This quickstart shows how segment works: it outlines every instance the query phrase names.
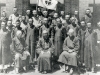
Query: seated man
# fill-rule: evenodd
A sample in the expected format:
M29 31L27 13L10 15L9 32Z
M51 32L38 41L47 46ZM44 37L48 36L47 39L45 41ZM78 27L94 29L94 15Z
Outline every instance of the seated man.
M53 49L53 45L49 38L48 33L45 29L43 32L43 38L40 39L37 45L37 50L39 54L38 60L38 71L45 74L49 71L51 71L51 57ZM40 52L41 53L39 53L39 52Z
M74 30L73 29L69 29L68 34L69 35L65 40L63 46L63 51L61 55L60 56L58 61L64 64L64 65L68 65L67 66L67 72L69 69L70 73L73 73L73 70L76 66L77 68L77 55L79 48L79 42L78 38L74 36ZM66 66L65 66L65 70L66 70Z
M28 67L28 63L29 59L28 61L29 58L27 58L31 55L30 54L27 50L27 48L25 44L25 41L22 37L22 33L19 29L16 33L16 37L14 38L13 39L12 44L12 48L15 58L15 72L18 73L19 73L19 70L23 68L26 72L26 68Z

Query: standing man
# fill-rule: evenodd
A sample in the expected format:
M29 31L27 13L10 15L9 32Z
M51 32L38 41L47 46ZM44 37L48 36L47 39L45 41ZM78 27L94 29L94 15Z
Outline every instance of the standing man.
M86 11L85 16L81 19L84 20L86 23L91 22L92 24L92 14L90 9L86 9Z
M26 35L27 33L26 38L26 43L28 47L28 49L30 53L30 62L29 60L30 64L31 64L35 63L33 62L36 61L36 46L37 42L36 44L37 40L37 34L40 34L37 32L37 28L33 25L33 21L30 17L27 29L27 31Z
M80 48L79 52L80 58L81 66L84 66L84 52L85 42L84 44L86 32L87 28L86 30L86 25L85 21L81 21L80 28L78 32L78 36L80 40Z
M33 21L33 25L38 28L41 26L41 21L39 17L39 15L37 15L37 11L35 10L33 10L33 18L32 16Z
M12 25L15 26L16 26L16 21L20 19L19 18L18 10L15 6L13 9L13 15L12 13L9 17L9 21L10 19L12 21Z
M64 28L63 27L60 19L57 19L57 25L55 31L54 43L55 49L54 53L55 61L56 64L59 57L60 53L61 54L63 50L62 46L63 48L63 43L66 36L66 29Z
M60 19L62 23L65 21L65 12L64 11L60 11Z
M31 16L31 12L28 8L28 10L26 10L26 17L25 15L26 19L26 23L28 23L29 18L33 17Z
M85 41L83 42L85 42L84 53L84 63L87 71L91 71L94 72L95 66L96 65L95 62L96 48L97 40L95 39L96 35L94 31L93 30L92 26L90 22L88 22L87 25L87 29L85 37Z
M6 73L8 68L8 66L11 60L9 59L11 59L10 46L10 41L11 43L10 39L12 38L9 38L9 32L6 28L6 23L4 22L1 23L0 36L1 36L0 39L0 72L2 72Z

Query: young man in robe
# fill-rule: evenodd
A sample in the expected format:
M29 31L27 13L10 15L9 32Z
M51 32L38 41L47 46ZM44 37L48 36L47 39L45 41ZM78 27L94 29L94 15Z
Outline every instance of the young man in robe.
M94 31L93 30L92 26L90 22L88 22L87 25L87 32L86 30L84 45L85 43L84 50L84 62L86 70L86 71L90 71L94 72L95 66L96 65L95 62L96 48L96 46L97 40L95 39L96 35Z
M68 34L70 36L66 37L66 38L63 45L63 51L59 57L58 62L60 62L64 64L65 66L65 71L67 71L71 73L72 75L73 71L74 70L75 70L77 66L77 54L79 50L80 45L79 44L79 40L74 34L74 30L73 29L69 29ZM66 70L66 68L67 68L67 69Z
M84 44L86 32L87 28L86 30L86 25L85 21L81 21L80 28L78 32L78 36L80 40L80 52L79 50L80 59L79 57L80 61L79 61L82 67L83 65L84 67L84 52L85 42Z
M36 56L36 45L38 40L37 36L38 38L37 34L40 34L37 32L37 28L33 25L33 21L30 17L29 21L26 34L27 34L26 37L26 44L27 44L30 55L30 60L29 61L31 66L32 66L33 66L34 62L35 62L37 57ZM32 64L32 65L31 65L31 64Z
M53 48L54 50L53 44L50 39L48 35L48 32L45 30L43 30L43 36L39 41L37 45L37 51L40 51L38 59L38 71L45 74L52 70L52 61L51 63L52 54Z

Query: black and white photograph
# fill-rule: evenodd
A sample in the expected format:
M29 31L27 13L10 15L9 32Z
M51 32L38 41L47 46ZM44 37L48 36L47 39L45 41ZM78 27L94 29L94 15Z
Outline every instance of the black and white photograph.
M0 0L0 75L100 75L100 0Z

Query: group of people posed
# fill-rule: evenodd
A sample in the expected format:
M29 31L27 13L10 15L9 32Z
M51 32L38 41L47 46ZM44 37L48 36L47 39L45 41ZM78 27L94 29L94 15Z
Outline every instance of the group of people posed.
M96 64L99 64L99 58L100 50L99 52L100 46L100 22L97 23L97 28L94 29L94 25L92 24L93 18L92 14L90 9L86 9L84 16L80 19L79 16L79 12L77 11L74 12L74 14L67 13L66 15L64 11L59 11L59 13L55 11L54 13L50 15L50 13L46 10L41 11L40 9L36 10L32 10L32 14L31 15L31 10L27 9L25 15L21 14L18 14L18 10L15 6L13 9L13 14L12 14L8 17L7 18L6 13L4 10L2 13L0 21L0 68L0 72L7 73L9 67L13 66L16 73L20 73L22 71L26 72L30 70L30 69L34 69L36 68L35 65L37 65L38 69L39 72L45 74L46 74L53 71L55 69L62 69L64 73L65 72L69 72L71 74L76 70L78 71L79 68L83 67L86 72L88 71L95 72Z

